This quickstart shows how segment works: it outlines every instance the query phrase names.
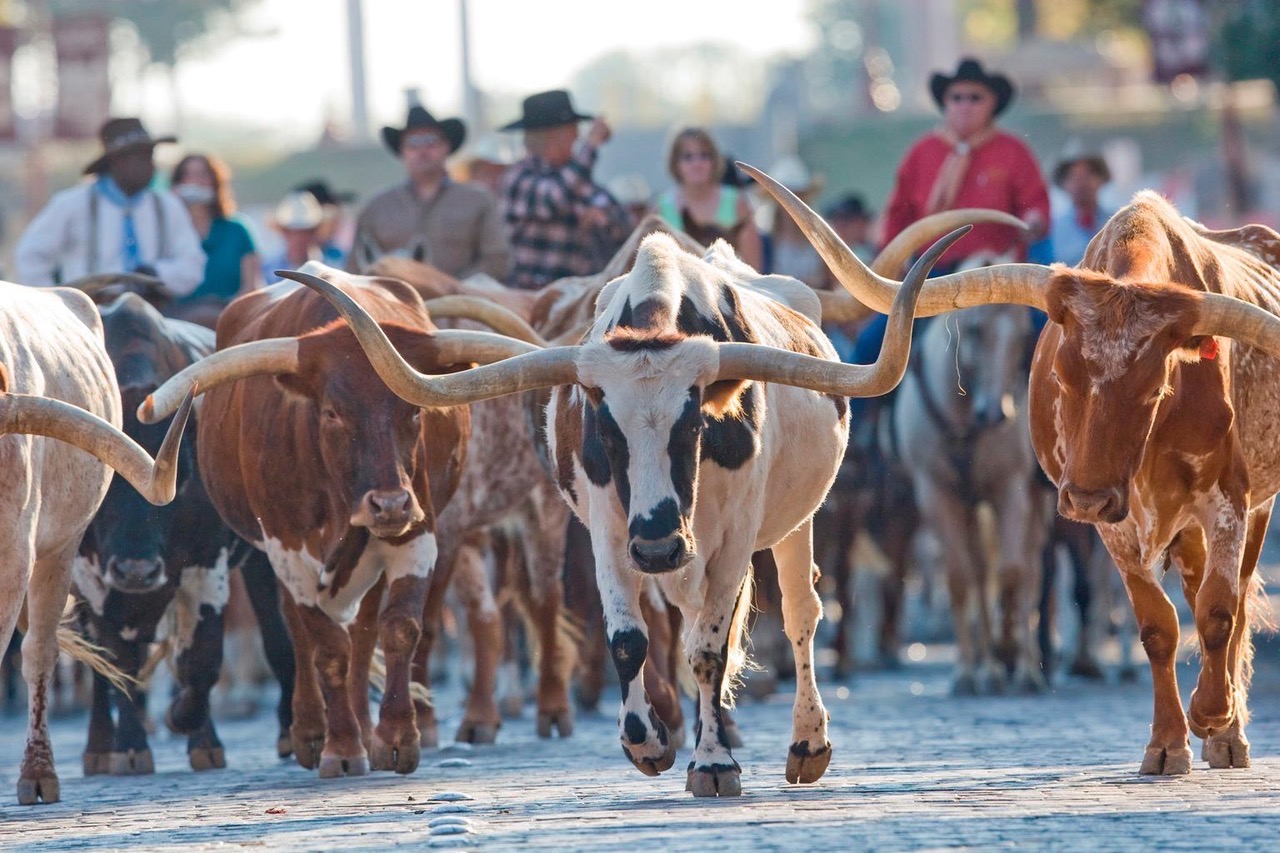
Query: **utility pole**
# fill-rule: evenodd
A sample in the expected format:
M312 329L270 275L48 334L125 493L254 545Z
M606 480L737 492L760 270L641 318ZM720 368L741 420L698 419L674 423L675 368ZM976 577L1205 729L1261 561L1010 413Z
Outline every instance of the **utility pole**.
M370 137L370 126L368 110L365 65L365 52L363 26L363 0L347 0L348 37L351 80L351 117L353 142L366 142Z
M482 115L479 94L474 84L472 76L469 30L469 0L458 0L459 11L461 48L460 52L464 118L468 125L478 131L484 131L488 129L486 117Z

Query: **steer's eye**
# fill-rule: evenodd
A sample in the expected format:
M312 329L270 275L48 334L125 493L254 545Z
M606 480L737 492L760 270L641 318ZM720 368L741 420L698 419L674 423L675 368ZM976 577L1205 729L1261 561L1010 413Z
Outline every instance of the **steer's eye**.
M414 410L411 416L410 421L412 426L416 428L420 426L421 420L421 410Z
M322 417L327 423L334 424L338 423L341 419L335 409L328 407L322 408Z

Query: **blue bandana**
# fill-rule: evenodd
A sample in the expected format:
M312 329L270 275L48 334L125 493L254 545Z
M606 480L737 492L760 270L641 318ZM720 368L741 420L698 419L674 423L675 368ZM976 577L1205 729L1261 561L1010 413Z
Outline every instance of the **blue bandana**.
M145 188L132 195L127 196L114 180L108 174L102 174L97 181L94 189L105 199L123 210L123 253L124 270L129 271L136 270L142 264L138 239L133 217L133 211L147 193Z

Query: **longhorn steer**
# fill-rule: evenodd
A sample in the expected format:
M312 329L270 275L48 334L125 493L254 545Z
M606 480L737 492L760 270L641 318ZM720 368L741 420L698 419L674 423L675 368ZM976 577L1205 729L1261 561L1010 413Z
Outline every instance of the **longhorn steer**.
M194 770L226 766L223 751L209 715L209 692L219 677L223 637L222 612L226 602L232 549L238 542L213 510L196 469L193 437L180 454L177 498L165 507L154 508L123 480L113 482L83 541L74 568L75 588L81 599L81 616L91 640L104 647L127 675L136 676L145 659L147 646L163 631L172 642L180 690L164 718L173 732L188 735L188 757ZM161 425L141 425L133 410L163 381L214 350L214 333L204 327L165 318L138 295L127 293L100 308L107 348L123 398L125 432L149 452L157 452L166 430ZM109 772L115 775L154 772L154 765L133 690L115 690L100 674L94 678L94 697L83 767L86 775ZM258 615L265 635L288 637L277 608L263 608ZM281 674L282 736L286 736L293 677L292 670ZM274 601L274 589L254 590L256 598ZM173 618L166 628L161 620L173 605ZM118 720L113 724L110 707L114 697Z
M180 436L190 408L189 399L174 420L154 467L149 456L120 432L120 396L103 342L102 324L95 307L86 295L65 288L36 289L0 282L0 434L0 469L5 472L0 498L0 648L7 647L25 603L27 630L22 645L23 673L29 692L29 729L17 785L18 801L23 804L58 801L61 793L47 728L47 709L58 650L56 634L71 583L71 566L84 532L107 490L112 468L120 471L153 503L164 504L174 497ZM56 445L50 438L64 440L89 453Z
M882 394L901 380L910 338L909 310L929 266L963 231L935 245L909 277L876 365L841 365L817 325L818 304L810 291L794 279L761 276L737 260L727 246L719 243L702 258L685 253L666 235L652 235L642 244L633 271L603 289L594 326L583 345L548 349L452 376L424 377L404 363L375 323L342 291L322 282L307 282L333 300L356 331L380 374L397 393L420 405L465 401L557 385L550 405L548 443L562 493L590 529L612 651L624 696L620 725L623 748L640 771L653 776L673 765L676 749L641 687L648 643L639 601L644 577L653 576L685 615L688 654L699 689L697 743L687 785L696 796L740 794L740 772L727 743L720 708L745 657L742 642L752 551L771 547L779 564L786 631L795 652L799 679L786 777L794 783L819 779L830 761L826 713L817 690L812 661L813 635L822 610L814 587L811 518L833 480L847 437L847 394Z
M170 380L144 406L143 421L165 416L176 394L196 380L209 389L198 431L200 469L213 503L234 532L266 551L286 593L286 611L298 656L292 741L299 763L325 777L366 772L369 767L407 773L418 767L420 735L409 691L411 661L422 632L423 605L438 552L437 523L458 486L468 443L471 416L465 407L421 408L402 402L377 379L351 333L322 299L289 282L238 298L223 314L218 327L218 352ZM436 331L414 290L391 279L361 279L335 274L340 286L377 318L418 367L436 374L510 354L512 341L481 333ZM376 730L368 717L368 665L375 641L381 641L386 657L386 687ZM495 356L468 344L478 339L500 342Z
M1155 698L1152 732L1141 766L1142 774L1185 774L1191 770L1189 731L1204 739L1203 757L1211 767L1241 767L1249 764L1247 695L1252 657L1251 618L1261 586L1254 573L1280 478L1280 317L1280 235L1262 225L1214 232L1180 216L1168 202L1153 192L1141 192L1094 236L1079 269L1006 264L929 281L918 304L919 315L990 302L1012 302L1043 308L1052 322L1038 342L1030 379L1031 435L1039 462L1058 487L1060 513L1095 525L1123 577L1150 662ZM768 189L791 211L850 293L878 310L887 309L895 284L866 270L821 220L779 185ZM1179 568L1200 641L1203 667L1185 715L1174 675L1179 636L1177 613L1159 583L1158 571L1167 557Z

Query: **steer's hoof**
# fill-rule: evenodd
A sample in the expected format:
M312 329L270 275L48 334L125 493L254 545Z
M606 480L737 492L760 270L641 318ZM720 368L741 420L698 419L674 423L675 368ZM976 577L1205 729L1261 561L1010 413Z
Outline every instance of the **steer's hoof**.
M205 748L190 749L188 753L190 765L194 771L202 771L214 769L222 769L226 767L225 750L221 747L215 747Z
M293 743L291 735L288 731L284 731L279 734L277 741L277 753L279 758L286 759L293 755Z
M456 742L476 744L492 744L496 742L497 733L501 722L487 722L464 719L457 730L455 737Z
M1151 746L1146 749L1140 769L1140 773L1144 775L1185 775L1191 773L1192 753L1189 746L1170 748L1155 746Z
M438 727L433 723L424 726L420 721L419 726L419 744L422 749L433 749L438 747Z
M1210 768L1218 769L1231 768L1246 768L1250 766L1249 742L1232 727L1222 733L1211 736L1203 742L1202 757L1208 764Z
M1104 680L1104 671L1094 658L1086 654L1079 654L1073 661L1068 671L1069 675L1092 680Z
M811 748L808 741L802 741L791 745L787 760L786 771L786 779L791 784L806 784L815 782L823 776L830 762L832 755L831 745L828 741L818 748Z
M324 737L322 733L317 735L305 735L298 732L292 732L291 739L295 757L299 765L305 769L310 770L316 769L320 763L324 742Z
M20 805L33 805L39 802L50 803L58 802L60 798L60 783L56 775L51 774L34 778L28 777L21 777L17 784L17 797Z
M558 733L559 737L566 738L572 735L574 726L573 714L568 708L557 711L546 712L538 711L536 727L539 738L551 738L553 727Z
M319 762L319 778L338 778L344 776L363 776L368 774L369 770L368 759L363 755L352 756L330 755L322 755Z
M420 751L416 736L411 740L390 744L385 741L375 732L372 739L370 754L370 764L373 770L384 771L393 771L400 774L413 773L419 765Z
M115 776L148 775L155 773L153 756L149 749L142 750L130 750L126 752L112 752L109 759L108 774Z
M1028 669L1019 670L1014 676L1012 683L1012 692L1024 695L1037 695L1043 693L1047 688L1046 680L1041 672Z
M722 711L722 726L728 748L733 749L742 747L744 743L739 727L735 720L726 713Z
M85 752L82 756L82 765L84 776L103 775L110 773L110 753L103 752L99 753Z
M688 773L686 788L694 797L741 796L742 792L740 777L740 769L736 764L730 765L713 765L691 768Z
M500 713L502 718L507 720L520 719L523 713L525 701L523 696L519 694L507 694L498 701Z
M956 697L970 697L979 695L979 688L976 676L971 672L966 672L958 675L953 679L951 690L952 695Z

